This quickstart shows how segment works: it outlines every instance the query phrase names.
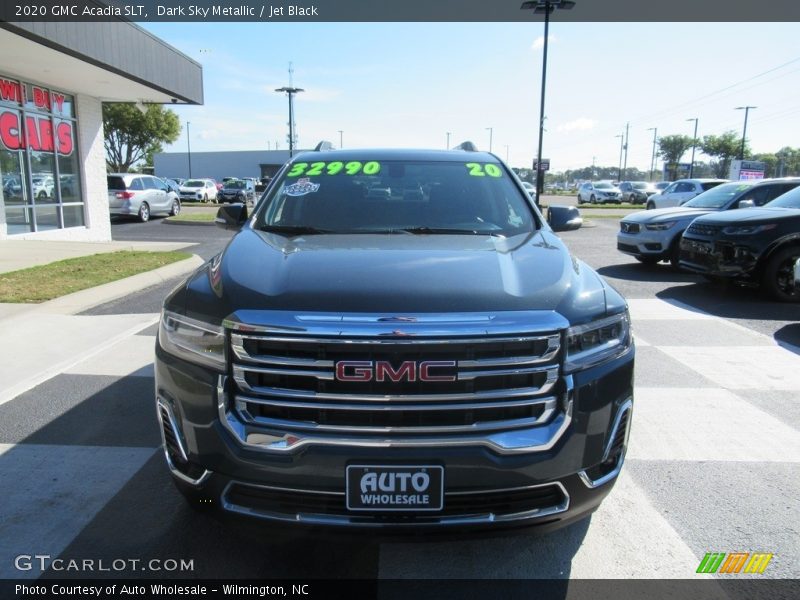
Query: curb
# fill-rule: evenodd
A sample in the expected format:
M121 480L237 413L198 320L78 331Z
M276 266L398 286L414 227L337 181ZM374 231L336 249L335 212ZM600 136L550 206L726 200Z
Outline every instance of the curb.
M192 257L143 273L76 292L50 300L40 304L32 305L31 310L57 314L72 315L120 298L143 289L192 272L206 261L196 255Z
M175 226L214 226L217 224L213 221L208 222L200 221L171 221L169 217L162 222L165 224Z

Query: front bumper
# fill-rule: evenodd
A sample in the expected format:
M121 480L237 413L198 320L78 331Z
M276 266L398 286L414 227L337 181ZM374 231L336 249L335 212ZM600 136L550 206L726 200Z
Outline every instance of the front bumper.
M725 240L684 236L681 241L680 265L690 271L720 277L735 279L747 279L754 276L757 268L760 251L747 245L730 240Z
M176 481L192 500L215 506L224 513L286 524L352 530L395 532L452 530L452 526L477 530L526 527L549 530L569 524L591 513L609 492L623 463L632 410L632 387L634 352L633 346L625 354L605 364L563 378L563 419L547 444L528 452L505 452L490 443L471 441L455 444L451 438L408 444L385 438L368 444L345 440L338 443L319 439L296 443L288 437L286 450L266 450L244 442L225 420L235 417L224 411L227 377L177 359L156 348L156 389L165 447L173 447L172 456L184 451L187 461L182 467L165 454ZM444 469L444 507L442 513L352 513L345 508L345 471L349 464L400 465L441 465ZM521 430L518 435L535 437L542 432ZM162 426L172 422L172 431Z
M640 232L635 234L619 232L617 235L617 249L621 252L632 256L661 258L667 255L675 234L674 230L652 231L645 229L644 224L640 224Z

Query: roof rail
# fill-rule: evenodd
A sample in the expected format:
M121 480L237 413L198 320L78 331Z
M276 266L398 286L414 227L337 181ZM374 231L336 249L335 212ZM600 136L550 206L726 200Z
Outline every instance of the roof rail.
M322 140L318 143L314 150L317 151L329 151L334 149L334 148L331 142Z
M453 150L461 150L469 152L474 152L478 151L478 150L474 143L470 141L465 141L460 144L454 147Z

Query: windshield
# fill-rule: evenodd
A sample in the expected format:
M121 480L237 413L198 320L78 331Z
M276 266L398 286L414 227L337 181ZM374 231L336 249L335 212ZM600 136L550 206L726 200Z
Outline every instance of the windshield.
M224 185L225 188L230 189L244 189L245 187L245 183L246 182L242 181L228 180Z
M800 187L797 187L764 205L765 206L771 208L787 208L800 209Z
M645 189L650 188L652 184L645 182L633 182L632 184L633 188L638 189Z
M613 185L607 182L600 182L593 185L597 189L614 189Z
M206 184L201 180L189 180L184 183L184 187L202 187Z
M428 233L513 235L534 230L534 218L527 200L502 167L493 163L455 162L371 161L366 156L364 161L295 163L272 191L268 202L257 217L256 227L266 230L301 233Z
M720 185L700 194L691 200L682 205L686 207L697 208L721 208L729 203L733 198L738 196L746 190L752 187L753 183L745 183L738 182Z

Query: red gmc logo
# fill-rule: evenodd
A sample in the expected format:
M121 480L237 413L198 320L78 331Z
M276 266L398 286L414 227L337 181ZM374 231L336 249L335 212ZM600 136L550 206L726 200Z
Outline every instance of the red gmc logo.
M430 382L447 382L457 380L455 375L436 374L435 370L455 367L457 363L452 361L404 361L396 368L388 361L337 361L336 366L336 379L340 381L363 382L377 381L382 382L389 380L396 383L403 381L413 382L417 381Z

